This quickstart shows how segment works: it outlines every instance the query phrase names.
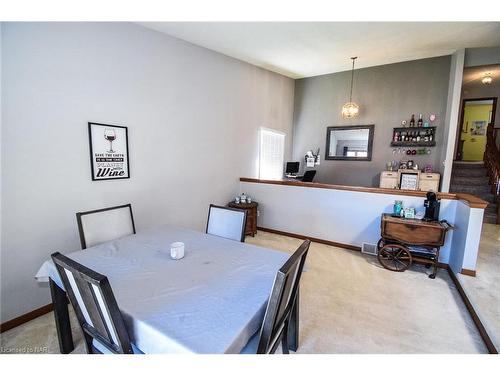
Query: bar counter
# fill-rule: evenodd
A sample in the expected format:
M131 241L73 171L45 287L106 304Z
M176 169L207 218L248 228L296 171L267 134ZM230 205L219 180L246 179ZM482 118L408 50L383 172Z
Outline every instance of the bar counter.
M258 202L258 228L291 236L307 238L340 247L359 250L365 244L376 244L380 238L380 222L382 213L392 213L394 200L402 200L404 207L413 207L420 211L424 210L425 191L416 191L326 184L322 183L285 180L265 180L242 177L240 181L240 193L245 193ZM445 245L441 249L439 261L445 265L449 265L453 271L471 275L475 273L483 217L487 202L470 194L458 193L438 193L438 198L441 199L440 220L446 220L456 228L447 234Z
M355 186L329 184L314 182L305 182L282 179L283 180L270 180L250 178L241 177L239 182L247 182L269 184L306 187L326 189L341 190L360 192L365 192L379 194L402 195L426 198L426 192L422 191L405 190ZM439 199L443 199L460 200L466 203L469 207L485 209L489 203L471 194L463 193L446 193L438 192L437 195Z

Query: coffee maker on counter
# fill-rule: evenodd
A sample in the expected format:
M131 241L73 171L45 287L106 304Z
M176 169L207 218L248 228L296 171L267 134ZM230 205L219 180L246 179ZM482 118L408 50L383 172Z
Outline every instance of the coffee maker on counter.
M440 200L437 199L437 196L435 192L431 191L429 191L426 196L427 198L424 202L425 211L425 215L423 218L424 221L439 221Z

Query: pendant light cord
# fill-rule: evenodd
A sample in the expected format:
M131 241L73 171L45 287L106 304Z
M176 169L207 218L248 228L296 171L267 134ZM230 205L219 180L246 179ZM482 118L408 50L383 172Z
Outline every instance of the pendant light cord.
M352 61L352 71L351 78L350 95L349 101L351 104L352 100L352 97L353 83L354 69L355 59L356 61L357 57L351 57Z

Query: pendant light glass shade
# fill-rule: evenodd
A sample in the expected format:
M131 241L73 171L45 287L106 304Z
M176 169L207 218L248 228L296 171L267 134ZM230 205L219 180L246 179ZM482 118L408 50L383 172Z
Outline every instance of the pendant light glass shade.
M347 102L349 103L344 104L342 108L342 117L345 118L353 118L358 116L359 112L359 107L356 103L352 102Z
M486 73L483 78L482 81L483 84L487 85L492 83L492 78L490 74L491 73Z
M356 103L352 101L353 80L354 74L354 64L357 57L351 57L352 61L352 67L351 80L350 93L349 102L345 103L342 108L342 116L344 119L348 119L357 117L359 113L359 107Z

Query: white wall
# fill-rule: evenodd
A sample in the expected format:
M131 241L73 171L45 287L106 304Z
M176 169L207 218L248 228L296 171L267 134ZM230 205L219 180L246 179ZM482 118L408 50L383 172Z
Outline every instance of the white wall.
M452 55L450 69L448 91L447 104L444 127L444 137L445 137L441 151L441 155L442 165L440 166L441 180L441 192L448 192L450 187L451 175L453 164L454 153L459 116L460 101L462 82L465 54L465 50L462 49L457 51Z
M413 207L422 212L425 197L419 197L329 189L246 182L240 182L240 189L259 203L259 226L355 246L361 246L363 242L376 244L380 237L380 215L384 212L392 213L394 200L402 200L404 207ZM440 219L446 219L451 225L455 224L455 229L447 233L445 244L441 248L439 261L445 263L450 263L455 272L460 272L463 267L474 271L482 225L483 209L470 208L462 201L441 199Z
M203 230L209 202L224 204L239 191L239 176L257 176L258 127L263 126L280 130L287 134L286 159L290 158L294 84L292 80L134 24L118 23L4 23L2 35L2 179L1 322L6 321L49 302L48 289L37 285L33 277L40 265L54 251L68 252L79 248L75 212L130 202L133 207L137 231L168 222ZM87 125L89 121L129 126L130 180L91 182Z

